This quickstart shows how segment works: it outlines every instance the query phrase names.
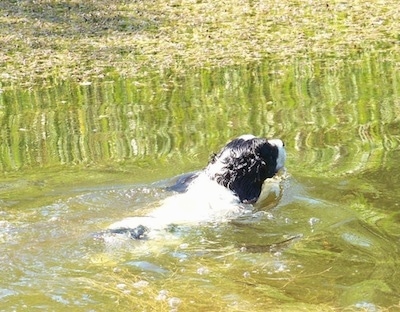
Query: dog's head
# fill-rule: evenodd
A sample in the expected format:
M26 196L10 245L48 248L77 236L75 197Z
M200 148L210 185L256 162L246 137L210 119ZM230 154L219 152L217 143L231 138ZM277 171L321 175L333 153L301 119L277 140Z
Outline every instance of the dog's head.
M286 155L283 142L279 139L268 140L264 138L258 138L251 135L245 135L231 141L217 154L213 156L206 168L205 171L209 178L230 189L238 196L241 202L250 203L256 202L261 192L263 182L268 178L273 177L284 165Z

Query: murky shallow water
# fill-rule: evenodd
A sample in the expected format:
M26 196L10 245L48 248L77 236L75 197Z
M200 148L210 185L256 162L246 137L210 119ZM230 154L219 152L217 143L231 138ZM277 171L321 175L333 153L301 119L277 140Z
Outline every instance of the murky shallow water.
M217 311L344 310L399 310L399 198L399 153L400 80L398 60L389 55L364 55L350 60L300 61L284 66L271 62L211 71L205 69L187 77L170 75L149 77L147 81L118 80L79 87L68 83L44 90L7 90L0 94L1 114L1 162L3 173L0 182L0 310L5 311L42 310L55 311L72 310L77 311L140 310ZM163 239L145 242L122 240L113 245L105 244L94 235L124 217L131 216L169 196L164 188L173 176L203 167L209 156L229 139L244 133L284 138L288 151L287 178L282 185L282 197L274 203L266 202L257 208L265 213L226 224L214 224L176 228Z

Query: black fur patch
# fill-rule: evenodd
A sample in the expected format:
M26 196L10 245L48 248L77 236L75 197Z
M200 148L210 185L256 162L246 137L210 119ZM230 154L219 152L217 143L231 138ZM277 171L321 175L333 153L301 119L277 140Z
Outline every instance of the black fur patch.
M248 203L254 203L258 198L261 192L263 182L268 178L274 177L276 171L278 152L278 147L269 143L267 139L261 138L255 138L247 139L237 138L226 145L218 154L214 155L206 168L206 171L211 179L233 191L239 198L241 202ZM216 173L211 166L222 166Z

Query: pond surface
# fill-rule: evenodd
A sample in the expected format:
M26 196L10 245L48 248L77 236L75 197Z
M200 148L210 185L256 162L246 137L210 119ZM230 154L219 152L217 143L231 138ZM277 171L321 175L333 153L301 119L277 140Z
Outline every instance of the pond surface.
M67 82L55 82L51 88L28 90L5 88L0 94L0 243L0 311L133 311L309 311L352 310L375 311L400 309L399 262L400 215L399 211L400 73L400 60L389 54L366 54L347 59L299 60L283 64L268 60L261 63L218 69L202 69L184 77L168 72L138 81L117 77L113 80L78 85ZM131 216L171 195L163 189L175 175L203 168L209 157L230 139L244 133L281 138L285 141L288 155L281 196L273 202L258 204L257 209L265 213L227 223L185 227L153 241L122 240L111 245L97 239L95 235L125 217Z

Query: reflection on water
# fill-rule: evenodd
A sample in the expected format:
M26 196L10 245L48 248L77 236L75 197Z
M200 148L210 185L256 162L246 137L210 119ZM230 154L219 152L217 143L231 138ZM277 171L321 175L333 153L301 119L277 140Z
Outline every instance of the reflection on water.
M296 62L288 68L269 62L225 69L201 70L191 76L177 77L170 75L150 77L147 81L116 80L88 85L77 85L67 82L50 88L30 91L15 89L0 94L1 116L1 167L6 171L29 167L65 164L98 164L104 162L151 162L157 159L170 159L202 156L234 136L249 132L274 137L284 137L293 150L296 161L306 160L318 164L319 168L314 168L313 172L329 171L334 170L338 173L376 167L376 163L384 164L387 160L387 152L398 147L399 85L398 65L381 57L365 56L358 60L339 61L334 59L317 62L304 60Z
M303 310L326 311L345 308L372 311L399 308L399 213L399 154L400 78L398 61L389 55L363 55L352 59L299 60L283 65L272 61L214 70L199 70L188 76L177 76L170 72L140 81L119 78L80 86L67 81L46 89L29 90L9 89L0 93L0 164L2 172L0 183L0 260L0 311L28 309L103 311L117 308L123 311L132 309L165 311L232 310L260 311ZM168 195L164 188L169 181L161 179L203 167L209 156L229 139L244 133L284 138L288 152L287 170L290 175L283 185L283 193L271 202L263 202L258 206L259 212L251 218L220 225L176 228L160 240L144 243L127 240L112 248L94 239L94 235L112 223L157 203Z

